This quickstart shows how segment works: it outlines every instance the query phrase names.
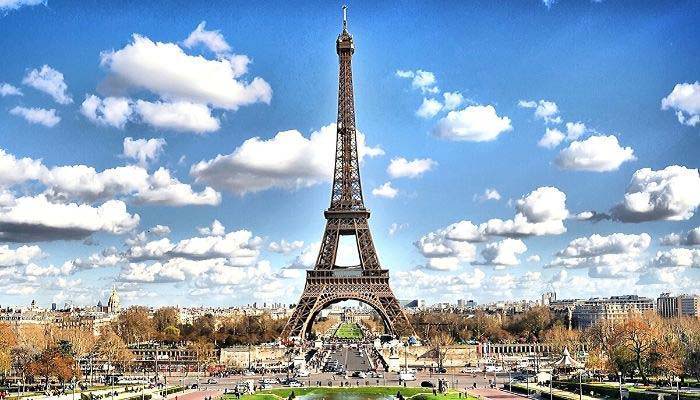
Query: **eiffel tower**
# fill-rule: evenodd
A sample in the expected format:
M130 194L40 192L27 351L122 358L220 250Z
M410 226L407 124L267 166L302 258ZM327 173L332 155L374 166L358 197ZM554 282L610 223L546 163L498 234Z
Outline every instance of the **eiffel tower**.
M324 213L327 221L315 267L307 272L305 287L297 306L281 335L284 340L302 338L308 335L316 315L329 305L346 300L359 300L374 308L382 319L387 333L395 335L404 328L413 333L411 326L390 287L388 270L382 269L374 245L368 223L370 213L364 204L361 185L357 146L351 61L354 50L354 41L347 29L346 7L343 5L343 29L336 42L336 50L339 57L339 85L335 165L330 207ZM355 236L360 261L359 265L347 267L336 266L339 238L348 235Z

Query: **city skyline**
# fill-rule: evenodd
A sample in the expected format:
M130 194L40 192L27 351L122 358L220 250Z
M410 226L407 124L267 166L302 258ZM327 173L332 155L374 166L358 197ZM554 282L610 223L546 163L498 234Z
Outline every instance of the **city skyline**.
M391 286L398 298L424 298L434 303L468 298L484 304L501 299L536 299L554 289L565 299L635 294L656 298L661 292L700 293L700 178L698 167L700 144L700 46L697 42L700 5L692 2L639 2L632 6L612 1L530 1L502 6L484 2L394 7L361 2L349 4L349 29L356 43L353 68L363 191L380 260L391 273ZM316 259L332 180L338 68L334 45L341 25L340 4L310 3L266 7L194 2L164 10L145 3L122 9L115 5L12 1L0 7L3 67L0 71L0 119L4 134L0 146L0 287L0 305L59 304L93 305L116 287L124 304L218 306L297 301L303 287L304 275ZM341 263L353 264L353 256L340 252Z

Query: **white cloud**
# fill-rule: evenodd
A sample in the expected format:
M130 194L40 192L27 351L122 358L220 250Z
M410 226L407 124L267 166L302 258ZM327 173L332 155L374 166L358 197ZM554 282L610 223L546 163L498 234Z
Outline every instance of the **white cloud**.
M439 92L439 89L435 86L437 82L434 73L419 69L415 71L406 70L408 71L400 70L396 70L396 76L400 78L411 79L412 88L421 90L422 93L430 93L434 94Z
M284 268L287 269L312 269L315 265L316 260L319 253L320 247L320 242L316 242L308 245L289 265Z
M184 101L171 102L150 102L141 100L137 100L134 108L141 118L141 121L159 129L171 129L177 131L187 131L200 134L215 131L220 128L219 120L211 114L211 111L207 105L203 104Z
M391 237L400 231L405 229L409 226L408 225L407 223L403 223L399 224L400 223L393 222L389 227L388 232Z
M646 250L649 246L651 242L651 238L648 234L644 233L638 235L634 234L613 233L607 236L602 236L598 234L594 234L589 237L583 237L572 240L566 248L558 252L556 256L568 258L578 258L593 257L608 254L638 254Z
M148 231L157 236L167 236L171 231L170 227L158 224L148 230Z
M29 122L35 124L40 124L48 127L52 127L59 123L61 119L56 113L56 109L30 108L16 106L10 110L10 113L14 115L20 116Z
M1 85L0 83L0 97L13 96L13 95L22 96L23 94L20 89L10 84L6 83L2 83Z
M463 222L451 225L443 229L428 233L415 242L414 244L421 254L427 259L425 268L439 270L452 270L457 269L462 262L474 261L476 254L476 248L471 242L483 240L481 235L472 228L476 228L468 221L461 221Z
M398 158L393 158L387 168L387 172L391 178L403 178L401 177L416 178L421 176L426 172L431 170L431 169L438 164L430 158L416 159L409 161L402 157L396 157Z
M588 268L588 275L592 278L607 278L614 279L627 278L633 273L639 272L643 267L643 263L640 259L641 254L647 250L651 242L651 238L647 233L637 234L614 233L606 236L595 234L588 237L583 237L572 240L566 248L558 252L555 259L544 268Z
M46 0L0 0L0 10L15 10L21 7L26 6L32 6L42 4L46 5Z
M559 111L558 107L556 103L552 101L542 100L537 101L519 100L518 106L524 108L531 108L535 109L534 113L535 117L539 119L543 119L547 123L552 123L557 124L561 123L561 118L562 117L558 116Z
M532 255L526 258L527 262L535 263L539 263L541 261L541 257L538 255Z
M148 241L144 243L138 242L132 244L125 253L125 258L133 262L138 262L149 260L163 261L174 259L193 260L198 261L224 259L227 266L249 266L254 264L258 258L263 239L253 235L249 230L240 230L224 234L224 228L221 224L218 228L215 222L212 229L217 232L206 231L200 232L201 236L183 239L176 243L172 243L169 238L164 238Z
M575 140L582 136L582 135L588 131L588 129L584 123L580 122L567 122L565 126L567 130L567 140Z
M107 97L102 99L94 95L87 95L81 106L81 113L91 121L97 124L119 128L123 128L131 115L133 111L131 101L123 97Z
M26 265L30 263L30 261L43 255L41 249L37 246L31 246L23 245L15 249L11 249L8 245L0 245L0 268Z
M650 267L659 268L700 268L700 249L674 248L667 251L660 251L650 260L649 265Z
M120 195L132 195L137 202L177 206L190 205L218 205L221 200L221 195L209 186L196 193L190 185L183 183L172 177L169 170L160 168L150 175L146 169L140 166L130 165L107 169L98 173L94 168L85 165L57 166L49 169L38 160L27 158L19 159L0 149L0 183L9 186L32 180L39 181L47 187L49 194L93 201L110 198Z
M700 226L689 231L683 235L675 233L671 233L661 238L661 244L665 246L700 246Z
M256 137L247 140L232 153L227 155L218 155L213 159L196 163L191 167L190 174L199 182L205 182L217 188L226 189L240 195L257 192L273 188L294 189L311 186L323 182L332 180L336 139L336 124L330 124L312 133L308 139L296 130L284 131L267 140ZM366 146L364 134L357 132L358 154L360 161L366 156L374 157L385 153L379 148Z
M700 121L700 82L696 81L695 83L683 83L677 84L669 95L662 99L661 104L662 110L672 109L676 110L676 114L679 122L689 126L696 126Z
M12 203L0 206L0 240L26 242L44 240L71 239L83 238L100 231L115 234L120 234L130 231L138 225L139 219L139 214L129 214L126 209L126 204L118 200L110 200L96 207L87 204L65 203L51 203L44 194L32 197L28 196L13 199Z
M170 176L170 171L164 168L158 168L149 179L149 186L140 191L135 195L138 201L150 204L155 204L175 206L196 205L217 205L221 203L221 194L210 187L206 187L200 192L195 192L189 184L185 184Z
M416 115L422 118L427 118L425 119L431 118L438 114L442 110L443 106L439 101L432 98L423 98L423 102L419 108L416 112Z
M125 88L146 89L166 100L205 104L229 110L236 110L240 107L258 102L269 103L272 95L272 90L267 82L258 76L248 83L237 79L246 70L241 70L239 58L234 62L227 59L210 60L203 57L187 55L177 44L171 43L154 42L143 36L134 33L132 42L120 50L103 52L101 56L101 65L107 69L111 75L111 83Z
M398 195L399 191L395 188L391 186L391 182L388 181L378 187L373 189L372 193L374 196L392 199Z
M67 92L67 86L64 80L63 74L47 65L43 65L40 69L33 69L24 77L22 83L26 85L34 88L51 96L58 104L69 104L73 102L73 100Z
M564 169L603 172L617 170L621 164L627 161L635 160L634 152L631 147L620 147L618 140L614 135L608 136L592 136L582 141L574 141L566 148L561 150L555 161L558 166Z
M494 107L490 105L473 105L457 111L451 111L444 117L440 119L433 130L433 134L440 138L457 141L473 141L478 142L495 140L502 132L512 131L511 121L507 116L499 117Z
M206 21L202 21L196 28L185 40L183 43L186 48L191 48L201 44L208 48L211 51L216 54L225 54L230 52L231 48L223 36L219 31L209 31L205 29L206 25Z
M556 147L565 139L565 135L559 129L555 128L551 128L547 127L545 133L542 137L538 142L538 146L550 149L552 149Z
M473 264L482 265L490 265L494 266L498 269L507 266L513 266L521 264L518 256L526 252L527 248L523 241L519 239L506 238L500 241L487 244L481 253L483 261L474 262Z
M474 198L475 201L483 202L492 200L494 201L498 201L502 198L500 194L496 189L492 188L487 188L482 195L475 195Z
M697 169L690 169L683 166L671 165L662 170L655 171L649 168L640 169L635 172L627 188L623 201L612 209L612 217L623 222L638 222L658 220L687 220L693 216L696 208L700 205L700 176Z
M293 241L289 242L284 239L278 242L271 242L268 246L268 250L275 253L284 254L288 254L292 252L301 249L305 243L302 241Z
M464 102L464 99L461 93L457 92L444 92L443 94L444 110L454 110Z
M513 220L492 219L481 225L480 230L487 235L510 236L538 236L552 234L560 234L566 232L563 222L569 214L565 204L566 195L555 187L540 187L515 202L517 211Z
M201 235L205 235L222 236L225 234L225 227L218 219L214 219L211 225L207 227L198 227L197 230Z
M137 139L135 140L130 137L126 137L123 142L123 154L124 156L138 161L140 166L146 166L149 162L157 160L163 149L166 144L165 140L161 138L145 139Z

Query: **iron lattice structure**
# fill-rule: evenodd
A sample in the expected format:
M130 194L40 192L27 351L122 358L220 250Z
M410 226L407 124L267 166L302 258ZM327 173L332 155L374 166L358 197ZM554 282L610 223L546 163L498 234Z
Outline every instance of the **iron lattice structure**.
M301 338L307 336L317 314L329 305L345 300L359 300L373 307L383 320L387 332L396 335L398 326L402 325L412 332L411 325L400 306L389 285L389 271L381 268L368 223L370 213L364 204L361 184L356 134L354 101L351 60L354 53L354 41L348 31L344 6L343 29L336 42L336 48L339 59L339 75L337 132L334 175L330 207L324 213L327 222L314 270L307 271L305 288L293 314L282 332L282 339ZM343 235L355 235L360 264L356 266L342 267L336 265L339 240Z

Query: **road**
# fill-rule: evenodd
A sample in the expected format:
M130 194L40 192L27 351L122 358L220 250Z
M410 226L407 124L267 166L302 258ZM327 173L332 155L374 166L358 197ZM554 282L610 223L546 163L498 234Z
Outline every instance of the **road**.
M342 347L331 353L329 359L331 360L336 359L342 367L348 372L361 371L366 371L371 368L366 349L355 349L347 347Z

